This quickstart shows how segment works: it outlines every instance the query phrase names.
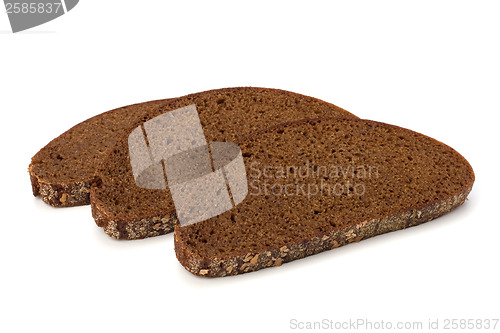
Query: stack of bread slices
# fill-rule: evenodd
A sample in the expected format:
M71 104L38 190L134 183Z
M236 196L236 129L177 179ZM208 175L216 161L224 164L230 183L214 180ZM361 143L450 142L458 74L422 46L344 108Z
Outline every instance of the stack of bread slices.
M33 193L51 206L64 207L90 204L95 222L112 238L130 240L158 236L173 232L177 258L189 272L202 276L220 276L235 275L281 264L381 234L414 226L441 216L462 204L473 187L474 175L471 166L458 152L437 140L401 127L359 118L337 106L311 97L275 89L241 87L214 90L168 99L127 106L100 114L73 127L49 143L33 157L29 169ZM240 147L246 172L248 191L243 201L224 212L193 224L180 225L176 210L170 189L150 189L137 184L130 158L129 135L152 119L190 105L195 105L207 142L233 142Z

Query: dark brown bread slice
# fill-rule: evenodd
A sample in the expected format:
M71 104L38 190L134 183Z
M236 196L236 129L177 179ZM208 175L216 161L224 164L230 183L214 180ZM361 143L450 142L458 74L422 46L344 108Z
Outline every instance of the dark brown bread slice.
M168 100L159 100L124 107L106 112L89 119L75 126L52 141L39 151L32 159L29 171L34 196L40 195L43 201L50 205L58 207L84 205L89 204L90 185L94 182L97 168L105 157L109 154L119 138L124 136L134 125L159 113L159 109L165 106ZM332 104L324 102L314 98L276 89L242 87L213 90L183 97L179 101L197 100L207 105L217 106L212 109L215 117L230 107L231 103L238 105L238 99L256 99L247 111L252 113L248 116L259 118L259 103L285 103L298 104L290 108L303 109L310 107L316 111L318 115L331 113L353 117L351 114ZM220 114L220 120L222 124L230 120L231 113ZM217 118L211 121L212 126L217 126ZM267 119L277 124L278 119ZM225 104L226 96L231 96ZM288 120L297 118L290 117Z
M222 276L239 274L281 264L384 233L414 226L438 217L462 204L471 190L474 180L474 173L468 162L455 150L433 139L403 128L365 120L320 119L291 123L269 129L240 144L248 176L249 194L241 204L223 214L192 225L175 227L175 250L180 263L193 274L204 276Z
M109 155L110 150L115 146L116 142L130 126L140 120L143 116L164 105L167 100L159 100L122 107L100 114L76 125L52 141L33 156L28 170L29 172L34 196L40 196L43 201L52 206L59 207L65 207L89 204L90 187L95 178L95 171L105 156Z
M310 97L272 89L238 88L204 92L171 100L160 110L149 113L144 119L151 119L162 113L177 109L195 103L207 142L219 142L224 141L235 142L252 133L283 122L307 118L333 116L337 117L356 118L352 114L331 104ZM120 141L100 167L98 174L99 181L92 186L91 193L92 214L98 226L103 227L105 232L112 237L120 239L135 239L160 235L173 231L175 216L173 203L168 190L150 190L141 188L136 185L132 173L127 142L128 135L136 126L132 126L129 131Z

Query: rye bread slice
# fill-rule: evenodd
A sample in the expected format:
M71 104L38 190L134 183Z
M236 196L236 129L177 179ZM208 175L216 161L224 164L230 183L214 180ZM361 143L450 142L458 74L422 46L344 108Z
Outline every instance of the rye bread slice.
M249 193L239 205L220 215L195 224L175 227L175 249L178 260L190 272L197 275L214 277L240 274L274 266L385 233L414 226L441 216L462 204L471 190L474 180L474 173L468 162L458 153L447 145L421 134L399 127L367 120L316 119L291 123L269 129L256 135L240 144L248 177Z
M166 112L190 105L195 104L199 115L204 134L208 142L237 142L255 132L280 123L302 119L331 116L336 117L357 118L348 112L334 105L310 97L273 89L249 88L238 88L204 92L171 100L162 108L148 114L144 119L146 121ZM106 234L116 239L135 239L161 235L173 231L176 217L172 199L168 190L150 190L138 187L133 177L129 156L128 135L139 123L125 133L100 167L96 175L99 180L91 188L91 199L92 213L97 225L103 228Z
M91 185L95 179L95 173L102 160L107 156L125 130L142 119L146 115L164 105L167 100L158 100L122 107L97 115L76 125L50 142L32 157L28 170L34 196L40 196L45 203L55 207L66 207L90 204L89 194Z
M161 113L169 100L158 100L127 106L106 112L89 119L73 127L52 141L33 156L28 169L30 176L34 197L40 195L43 201L52 206L64 207L90 204L89 194L91 185L96 179L95 174L98 167L107 155L108 156L119 138L123 137L134 126ZM294 110L286 120L299 119L301 110L312 109L307 115L325 115L330 114L353 117L350 113L332 104L324 102L314 98L276 89L245 87L211 90L174 99L176 104L192 100L199 101L206 109L213 110L213 119L207 121L214 127L231 120L232 114L226 111L233 105L240 105L243 101L247 101L248 122L257 121L257 125L247 127L263 128L260 119L276 123L280 120L272 117L261 117L260 113L263 109L257 105L262 104L269 106L275 104L281 107L288 105Z

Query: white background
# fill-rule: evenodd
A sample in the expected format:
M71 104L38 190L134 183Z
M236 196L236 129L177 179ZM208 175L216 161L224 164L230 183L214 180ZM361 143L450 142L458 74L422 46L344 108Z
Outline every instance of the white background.
M500 318L499 287L498 141L500 102L500 1L253 1L249 2L82 0L73 10L58 19L22 33L11 34L6 13L0 12L0 92L2 164L1 217L0 332L172 332L193 331L292 332L290 321L350 320L360 318L375 321L423 321L425 329L428 320ZM279 88L313 96L338 105L361 117L407 127L443 141L463 154L475 169L476 181L468 201L454 212L422 226L388 234L274 268L230 278L209 279L192 276L175 259L172 235L136 241L115 241L94 224L89 206L55 210L32 196L27 169L31 157L50 140L77 123L106 110L138 102L233 86L258 86Z

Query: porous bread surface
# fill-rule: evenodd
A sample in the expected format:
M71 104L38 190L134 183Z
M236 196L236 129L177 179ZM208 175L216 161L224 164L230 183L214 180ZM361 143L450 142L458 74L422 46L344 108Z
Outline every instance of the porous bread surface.
M356 118L352 114L334 105L314 98L279 90L259 88L234 88L204 92L170 100L165 106L146 115L144 119L151 119L162 113L177 109L195 103L207 142L237 142L255 132L280 123L307 118L326 117L331 116L335 117ZM100 167L97 176L99 180L92 186L91 193L92 214L97 223L110 236L121 239L132 239L149 237L164 234L173 230L175 219L170 218L174 211L173 201L168 190L151 190L138 187L135 183L131 168L126 133L120 140ZM136 126L132 126L129 132Z
M52 206L73 206L89 204L90 187L95 178L95 173L99 164L115 145L117 140L123 135L123 131L127 129L133 124L142 119L143 116L165 104L166 100L157 100L123 107L100 114L76 125L52 141L33 156L28 170L30 175L33 194L41 197L43 201Z
M440 216L463 203L471 189L474 181L474 173L468 162L453 149L433 139L409 130L386 124L363 120L319 119L292 123L269 129L240 144L247 172L249 192L244 201L234 208L220 215L192 225L175 227L175 250L180 263L193 274L204 276L222 276L239 274L281 264L376 235L413 226ZM327 192L338 184L337 191Z
M89 119L75 126L53 140L33 156L28 171L29 171L33 194L41 197L43 201L50 205L58 207L84 205L90 203L90 186L95 180L95 174L98 167L104 159L111 151L119 138L123 137L128 131L139 123L158 115L161 108L166 105L168 100L159 100L127 106L106 112ZM286 99L290 103L304 103L304 106L314 106L315 110L330 111L352 117L348 112L331 104L313 98L276 89L242 87L219 89L190 95L180 98L180 101L199 100L206 104L224 104L223 100L226 95L233 95L232 103L238 104L237 99L249 96L256 99L255 105L260 101L282 103ZM220 123L231 121L230 114L214 114L213 117L220 117ZM212 109L217 112L224 112L224 106ZM253 105L253 109L248 111L256 110L256 118L260 110ZM209 122L213 126L217 126L216 119Z

